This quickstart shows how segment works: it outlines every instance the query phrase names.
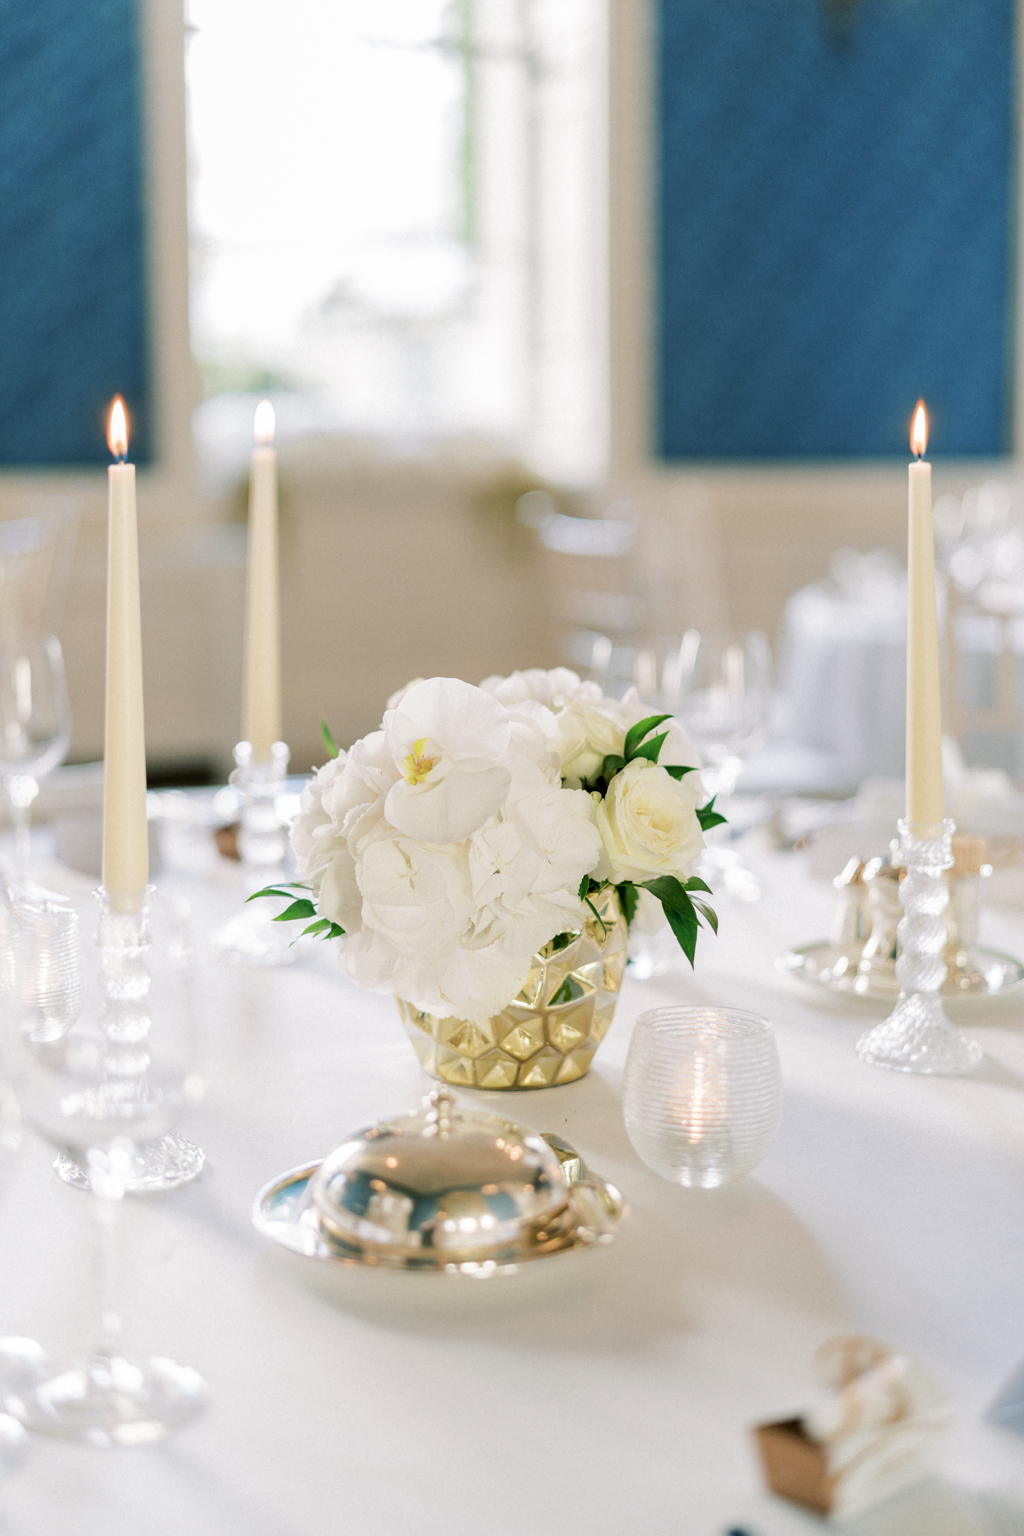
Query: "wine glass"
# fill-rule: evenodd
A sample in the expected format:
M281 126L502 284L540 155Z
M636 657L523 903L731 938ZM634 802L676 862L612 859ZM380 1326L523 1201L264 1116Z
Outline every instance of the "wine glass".
M31 806L39 792L39 782L64 760L70 745L71 722L61 647L55 635L37 639L7 640L0 648L0 774L9 802L15 842L15 873L19 885L27 878L30 849Z
M22 1027L9 1032L21 1048L21 1085L26 1117L63 1155L59 1173L91 1191L101 1262L101 1300L96 1342L89 1356L71 1361L43 1361L19 1382L0 1379L5 1409L32 1431L103 1447L151 1444L194 1417L205 1405L206 1387L198 1373L165 1357L128 1354L122 1343L120 1318L113 1302L118 1215L121 1200L134 1189L171 1187L185 1176L158 1183L165 1149L181 1143L173 1131L183 1104L190 1045L180 959L174 940L168 947L169 965L151 943L152 888L136 899L115 898L99 890L98 977L93 975L79 1020L62 1038L36 1038Z
M772 700L772 659L768 639L762 631L688 632L665 665L664 690L668 705L680 720L703 759L703 784L716 798L716 808L727 814L723 804L733 791L746 760L767 740ZM714 886L719 883L739 899L756 900L761 895L756 879L734 850L712 832L699 872Z

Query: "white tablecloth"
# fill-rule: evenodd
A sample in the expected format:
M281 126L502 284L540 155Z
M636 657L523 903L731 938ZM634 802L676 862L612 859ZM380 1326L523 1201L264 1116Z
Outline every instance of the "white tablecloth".
M122 1300L129 1345L195 1365L211 1384L211 1405L203 1420L156 1448L105 1453L36 1440L27 1466L0 1487L0 1529L15 1536L304 1536L407 1531L422 1536L718 1535L737 1525L757 1536L785 1536L818 1528L814 1519L764 1495L749 1433L751 1423L798 1408L810 1388L809 1355L826 1337L847 1329L869 1331L918 1356L954 1394L958 1418L945 1461L946 1482L862 1521L856 1531L914 1536L1024 1531L1024 1440L983 1424L985 1408L1024 1352L1024 1004L960 1006L990 1054L973 1080L910 1079L861 1067L852 1047L878 1009L800 992L772 968L778 951L826 932L834 893L809 879L799 855L760 852L765 898L754 908L722 904L720 941L701 939L698 968L643 985L627 978L614 1026L587 1079L559 1090L466 1097L568 1138L626 1193L632 1211L613 1246L482 1285L425 1277L332 1275L269 1244L249 1224L253 1194L275 1174L326 1152L347 1132L415 1104L427 1086L389 1000L358 993L334 972L327 952L288 972L252 973L204 963L205 1097L183 1127L209 1154L204 1178L171 1197L127 1202ZM714 1194L681 1191L647 1172L631 1149L622 1124L619 1083L632 1020L645 1005L706 999L762 1011L777 1027L786 1090L781 1133L757 1176ZM43 1143L29 1140L0 1212L0 1331L31 1334L53 1347L81 1346L88 1332L93 1252L88 1199L56 1181ZM206 931L233 902L235 873L225 866L204 877L166 876L190 895ZM1024 920L987 915L989 941L1024 950Z

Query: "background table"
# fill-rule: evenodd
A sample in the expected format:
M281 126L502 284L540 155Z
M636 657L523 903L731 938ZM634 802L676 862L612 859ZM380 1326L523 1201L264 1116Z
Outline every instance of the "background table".
M588 1078L559 1090L464 1097L565 1137L625 1192L632 1210L613 1246L484 1284L414 1276L332 1275L269 1244L249 1224L253 1194L277 1173L325 1153L349 1131L415 1105L427 1087L389 999L359 993L336 973L327 947L291 971L261 973L202 963L204 1097L182 1126L209 1154L203 1179L170 1197L126 1202L123 1300L128 1346L168 1354L201 1370L213 1393L204 1419L155 1448L105 1453L38 1440L24 1469L0 1486L0 1530L15 1536L299 1536L410 1530L420 1536L716 1535L737 1524L758 1536L790 1536L820 1528L814 1519L763 1495L748 1426L799 1407L810 1389L809 1356L839 1330L869 1331L920 1357L955 1395L958 1418L945 1461L946 1480L853 1526L865 1536L1024 1532L1024 1440L981 1422L987 1405L1024 1352L1024 1000L959 1007L989 1054L972 1080L906 1078L862 1067L852 1051L859 1032L886 1010L798 990L772 967L778 951L826 932L834 893L810 878L801 855L752 846L766 895L755 907L721 904L722 938L700 940L698 968L643 985L627 977L615 1023ZM633 1153L622 1125L620 1079L632 1021L644 1006L701 999L758 1010L776 1024L786 1092L780 1136L755 1177L715 1193L684 1192L649 1174ZM49 1174L50 1151L30 1137L0 1211L0 1329L79 1349L88 1341L93 1255L89 1201ZM237 872L223 863L202 874L166 874L165 883L190 895L203 933L238 899ZM988 914L987 941L1024 951L1024 917Z

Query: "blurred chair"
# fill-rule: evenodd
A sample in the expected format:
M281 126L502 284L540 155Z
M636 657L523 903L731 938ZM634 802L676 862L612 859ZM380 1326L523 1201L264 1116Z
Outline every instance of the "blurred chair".
M792 761L792 788L851 793L869 775L903 775L905 722L906 575L896 558L880 550L866 555L841 549L831 559L831 580L802 588L789 599L784 613L779 664L779 711L773 734L778 773L784 778L787 747Z
M41 639L57 630L66 592L78 523L78 515L71 503L63 498L53 498L32 515L0 522L0 641L12 644L24 638Z
M945 703L948 730L957 738L967 766L1003 769L1015 779L1024 779L1024 511L1012 486L990 482L969 491L960 502L948 496L936 504L936 526L941 562L948 576L949 622L946 631L947 689Z

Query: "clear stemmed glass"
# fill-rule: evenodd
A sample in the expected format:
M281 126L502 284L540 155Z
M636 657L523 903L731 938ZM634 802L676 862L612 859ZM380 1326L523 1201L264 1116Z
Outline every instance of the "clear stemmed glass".
M718 797L718 808L727 814L724 804L734 789L745 761L767 740L772 700L772 661L769 643L763 631L702 633L690 629L666 663L663 686L666 704L679 718L701 756L705 789ZM729 844L712 832L700 871L713 886L723 885L727 891L743 900L756 900L760 894L756 879Z
M70 745L71 719L60 643L54 635L42 638L9 641L0 648L0 774L10 806L15 836L15 871L19 884L27 878L30 849L30 824L32 804L38 794L40 781L65 759Z
M191 1419L205 1405L206 1387L196 1372L165 1357L128 1354L122 1346L120 1321L113 1299L118 1210L125 1193L149 1186L139 1179L150 1149L165 1146L182 1108L189 1043L180 1026L188 1012L175 985L176 967L154 965L150 927L152 889L130 902L98 892L100 911L97 937L98 979L75 1027L59 1039L35 1039L22 1028L12 1031L21 1046L21 1081L26 1114L33 1125L62 1152L92 1193L101 1255L101 1304L97 1341L90 1355L77 1361L43 1362L20 1382L3 1381L4 1406L27 1427L41 1433L100 1446L150 1444Z

